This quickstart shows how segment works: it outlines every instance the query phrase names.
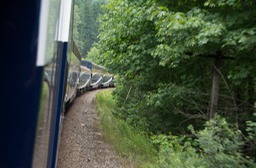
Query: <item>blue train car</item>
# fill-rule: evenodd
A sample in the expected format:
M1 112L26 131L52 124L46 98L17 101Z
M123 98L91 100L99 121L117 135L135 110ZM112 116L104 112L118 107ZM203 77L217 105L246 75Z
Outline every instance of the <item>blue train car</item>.
M96 64L92 62L86 60L82 60L81 62L82 72L85 71L84 68L88 69L87 72L88 74L90 70L91 76L91 78L86 78L90 80L90 82L88 82L90 85L89 89L93 89L105 87L114 87L114 76L108 72L108 70L104 67Z
M91 76L91 71L88 67L84 66L81 65L80 68L81 70L79 79L78 94L81 94L91 89L91 80L92 74Z
M55 167L61 122L62 115L65 102L70 101L75 97L79 74L79 56L74 56L74 50L71 43L72 35L71 31L72 15L72 0L28 0L24 1L16 0L3 0L0 5L1 21L1 63L0 69L1 79L0 85L1 101L1 118L0 125L1 129L0 148L0 167L5 168Z

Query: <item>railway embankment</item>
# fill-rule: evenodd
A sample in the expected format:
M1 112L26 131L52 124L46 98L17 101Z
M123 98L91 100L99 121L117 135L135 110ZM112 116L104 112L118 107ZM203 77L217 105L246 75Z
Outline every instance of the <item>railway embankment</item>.
M116 153L111 145L106 142L101 131L100 126L98 114L96 110L95 103L93 103L95 96L100 90L95 90L86 93L76 98L66 113L63 125L60 144L58 158L57 168L124 168L131 167L127 161Z

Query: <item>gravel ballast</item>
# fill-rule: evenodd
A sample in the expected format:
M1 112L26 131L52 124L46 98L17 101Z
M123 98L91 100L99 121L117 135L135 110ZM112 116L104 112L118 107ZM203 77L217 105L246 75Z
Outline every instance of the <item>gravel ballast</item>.
M72 104L69 108L66 114L64 119L62 131L58 156L57 168L133 168L132 164L125 159L119 156L113 149L111 145L104 141L104 138L100 129L98 115L96 111L95 103L93 103L96 93L101 90L95 90L86 93L76 98Z

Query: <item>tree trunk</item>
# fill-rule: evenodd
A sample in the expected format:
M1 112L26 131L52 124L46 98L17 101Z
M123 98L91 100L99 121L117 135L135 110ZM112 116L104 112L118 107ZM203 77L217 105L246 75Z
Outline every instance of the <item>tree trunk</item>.
M249 116L253 116L254 110L255 110L254 107L255 100L254 97L255 93L254 86L255 86L253 82L253 80L254 79L250 78L248 80L248 98L249 96L248 101L248 110Z
M220 70L218 69L220 69L222 60L221 55L221 51L218 51L216 54L215 61L214 59L213 71L212 86L211 97L211 101L209 117L210 119L213 118L217 110L218 101L219 95L219 86L220 76L220 72L219 74Z

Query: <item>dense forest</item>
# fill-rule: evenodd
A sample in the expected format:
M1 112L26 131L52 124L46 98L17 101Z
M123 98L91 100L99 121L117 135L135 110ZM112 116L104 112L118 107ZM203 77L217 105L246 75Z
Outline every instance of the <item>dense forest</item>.
M187 157L194 158L190 163L182 162L184 168L186 163L193 167L255 167L256 153L256 48L256 2L252 0L138 0L106 0L102 5L99 20L96 24L89 21L85 24L82 19L80 25L84 24L83 34L86 39L95 38L97 43L93 48L97 56L96 60L116 74L118 84L114 93L115 100L118 106L114 113L118 117L150 136L160 152L160 167L167 167L176 162L171 154L175 153L184 159ZM93 25L99 26L98 36L88 36L86 30L94 29ZM90 45L79 44L84 52L89 51Z
M97 19L102 12L101 7L102 3L103 4L104 0L75 0L74 11L74 16L73 21L74 19L74 25L73 36L83 57L83 58L87 57L94 44L98 42L98 32L99 24L97 21ZM95 55L91 56L96 58L96 56ZM95 48L94 49L92 52L94 52Z

